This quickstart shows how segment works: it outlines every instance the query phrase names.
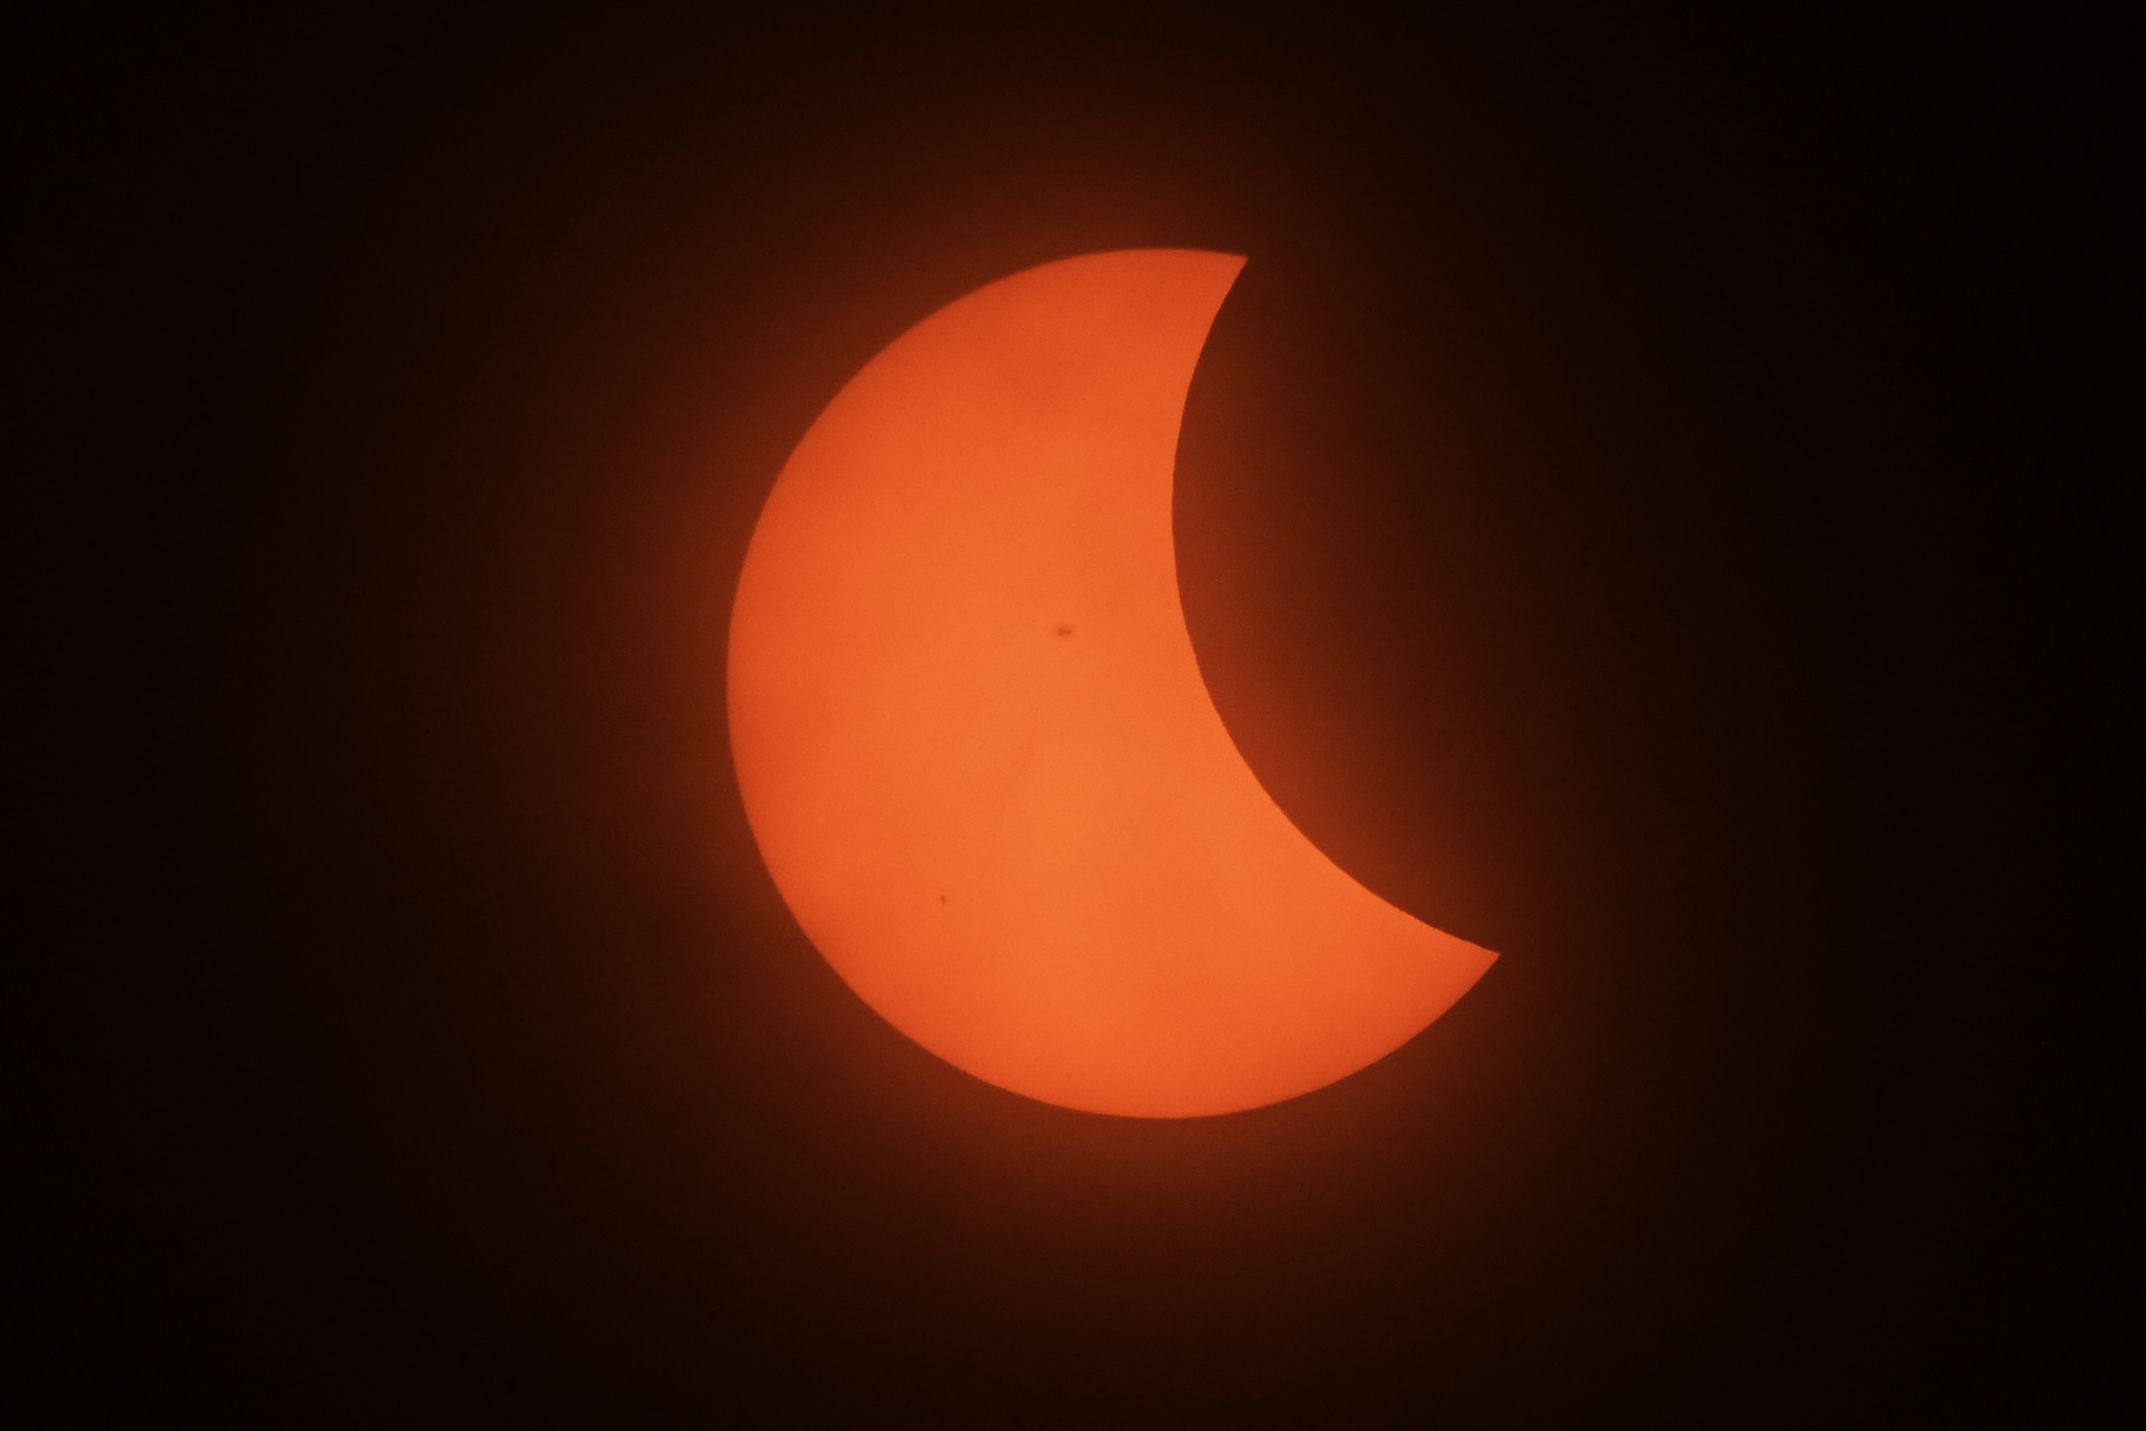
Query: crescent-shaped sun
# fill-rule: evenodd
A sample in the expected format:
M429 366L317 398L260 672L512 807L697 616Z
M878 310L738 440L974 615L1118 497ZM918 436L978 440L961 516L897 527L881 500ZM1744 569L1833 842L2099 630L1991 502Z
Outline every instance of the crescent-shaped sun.
M782 469L753 534L731 617L727 689L731 741L748 821L773 879L807 936L856 994L917 1043L983 1080L1049 1103L1113 1114L1191 1117L1259 1106L1313 1090L1379 1059L1424 1028L1472 986L1495 956L1426 925L1363 889L1295 829L1240 757L1202 681L1179 601L1170 511L1176 441L1192 369L1242 258L1194 250L1130 250L1055 261L988 285L932 314L873 358L831 401Z

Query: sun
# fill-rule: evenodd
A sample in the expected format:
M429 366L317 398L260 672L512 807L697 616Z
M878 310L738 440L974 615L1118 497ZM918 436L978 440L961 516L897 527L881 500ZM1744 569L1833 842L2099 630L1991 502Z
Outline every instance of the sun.
M752 538L732 615L727 683L731 737L748 819L771 875L810 941L863 1000L924 1047L988 1082L1050 1103L1129 1116L1194 1116L1254 1107L1308 1092L1367 1065L1415 1035L1471 987L1495 957L1378 899L1312 846L1270 798L1231 741L1200 677L1178 596L1170 510L1174 457L1185 394L1208 330L1245 260L1198 250L1133 250L1064 259L985 286L929 316L865 365L814 422L776 481Z

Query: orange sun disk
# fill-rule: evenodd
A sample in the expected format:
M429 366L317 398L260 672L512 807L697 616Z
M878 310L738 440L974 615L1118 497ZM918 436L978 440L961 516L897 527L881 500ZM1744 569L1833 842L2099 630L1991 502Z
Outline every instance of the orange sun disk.
M989 1083L1058 1105L1132 1116L1191 1116L1255 1107L1316 1089L1386 1054L1434 1020L1475 982L1495 956L1425 925L1366 891L1307 841L1261 787L1230 739L1202 681L1178 599L1171 516L1174 457L1184 397L1208 329L1244 260L1193 250L1136 250L1061 260L986 286L930 316L875 357L829 404L781 472L754 533L732 615L727 686L732 743L748 819L771 874L807 936L858 996L921 1045Z

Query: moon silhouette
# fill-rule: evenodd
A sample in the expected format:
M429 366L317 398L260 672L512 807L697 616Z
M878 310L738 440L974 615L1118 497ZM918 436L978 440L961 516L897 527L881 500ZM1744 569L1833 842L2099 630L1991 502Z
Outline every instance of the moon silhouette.
M1049 263L987 285L930 315L872 359L824 409L780 472L751 540L731 618L726 700L745 813L771 875L806 936L865 1003L923 1047L990 1084L1052 1104L1124 1116L1185 1117L1249 1109L1309 1092L1368 1065L1416 1035L1471 987L1496 956L1381 901L1311 845L1262 787L1232 742L1202 680L1179 601L1171 516L1175 450L1189 380L1213 319L1245 260L1232 254L1158 249L1095 254Z

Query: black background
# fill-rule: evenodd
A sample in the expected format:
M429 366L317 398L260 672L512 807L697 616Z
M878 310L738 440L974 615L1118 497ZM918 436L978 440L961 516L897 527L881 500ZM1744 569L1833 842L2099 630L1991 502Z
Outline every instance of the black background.
M931 1418L999 1424L1503 1424L1624 1412L1726 1425L2058 1397L2034 1336L2027 1074L2047 1041L2027 1007L2050 935L2025 916L2040 765L2027 699L2049 643L2026 598L2045 562L2035 491L2066 458L2068 263L2088 137L2114 111L2097 36L1986 25L1435 26L991 13L767 26L280 20L109 34L31 65L35 427L28 466L71 505L60 542L33 542L31 626L73 661L65 726L91 753L29 761L59 796L34 873L70 911L60 951L87 1013L30 1031L71 1218L46 1322L75 1407L139 1397L302 1423ZM1248 254L1188 400L1176 517L1188 621L1216 699L1254 768L1308 835L1383 896L1504 956L1460 1006L1395 1056L1315 1096L1229 1118L1148 1124L1037 1106L940 1065L858 1004L793 927L750 845L727 759L720 682L727 606L757 508L789 448L848 375L914 320L990 278L1080 251L1159 244Z

